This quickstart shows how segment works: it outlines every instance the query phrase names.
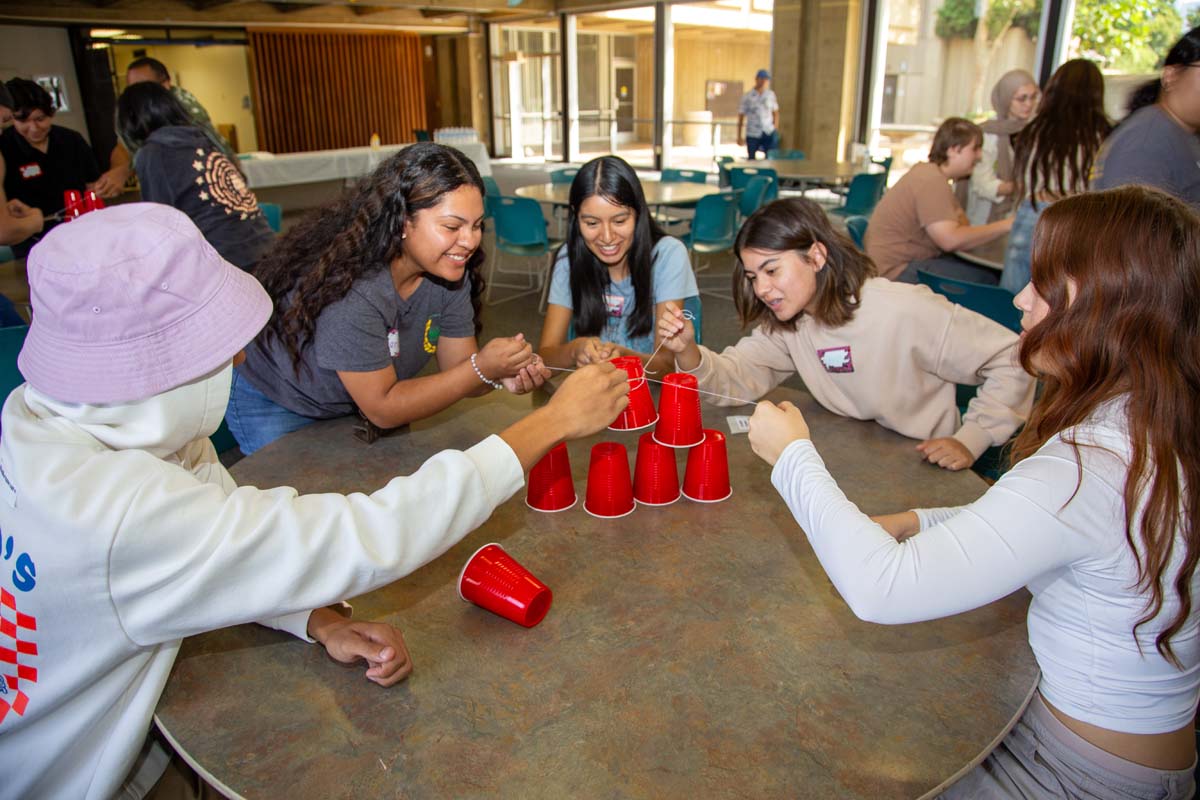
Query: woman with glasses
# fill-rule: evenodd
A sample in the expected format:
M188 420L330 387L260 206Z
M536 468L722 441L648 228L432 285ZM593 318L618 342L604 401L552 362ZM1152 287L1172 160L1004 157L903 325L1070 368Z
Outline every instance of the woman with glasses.
M1013 153L1012 140L1032 118L1036 109L1039 92L1036 82L1026 70L1016 69L1005 73L994 86L990 98L997 115L980 125L984 135L982 159L970 176L967 203L967 214L972 225L982 225L1003 218L1011 212L1015 187L1013 172Z

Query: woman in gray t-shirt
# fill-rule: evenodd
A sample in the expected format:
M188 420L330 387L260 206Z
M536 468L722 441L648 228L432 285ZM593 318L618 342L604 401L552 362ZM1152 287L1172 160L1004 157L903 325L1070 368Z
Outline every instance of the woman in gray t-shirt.
M479 395L501 385L516 393L530 391L548 376L521 335L494 339L480 350L476 340L483 280L480 270L484 187L475 165L459 151L439 144L418 142L390 158L337 201L307 216L264 257L255 272L275 303L272 319L246 351L246 361L236 370L226 421L246 455L288 432L318 420L358 412L375 428L390 429L433 414L467 396ZM436 358L439 372L415 378L431 357Z

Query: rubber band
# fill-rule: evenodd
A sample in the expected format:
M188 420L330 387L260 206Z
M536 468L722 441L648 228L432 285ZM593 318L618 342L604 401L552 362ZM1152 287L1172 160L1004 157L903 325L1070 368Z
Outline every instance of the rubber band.
M665 337L647 360L647 366L655 357L668 339L673 338L678 334L678 332L669 337ZM695 321L695 316L689 309L684 309L682 312L682 317L686 320L691 321ZM659 374L655 371L645 369L644 371L649 374Z

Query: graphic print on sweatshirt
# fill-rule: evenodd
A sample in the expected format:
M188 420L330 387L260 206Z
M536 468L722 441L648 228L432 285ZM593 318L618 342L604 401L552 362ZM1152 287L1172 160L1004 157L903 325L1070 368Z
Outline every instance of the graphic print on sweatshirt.
M25 690L38 681L38 670L34 664L38 656L38 647L36 641L37 622L35 617L20 610L18 599L36 587L36 567L26 552L18 552L14 538L0 533L0 561L6 574L0 584L0 731L6 718L11 713L21 716L26 712L30 699ZM16 593L9 591L7 585L11 585Z
M851 349L849 345L828 348L818 349L817 354L825 370L830 373L850 373L854 372Z
M246 185L242 176L232 162L218 151L205 152L201 147L196 149L197 160L193 161L192 166L197 173L195 183L199 188L198 196L200 200L223 209L227 215L239 214L242 221L260 212L256 198Z

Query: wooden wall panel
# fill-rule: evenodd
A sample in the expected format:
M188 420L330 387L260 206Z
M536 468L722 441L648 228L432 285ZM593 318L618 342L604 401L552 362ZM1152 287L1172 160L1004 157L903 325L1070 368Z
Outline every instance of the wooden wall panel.
M413 141L414 128L427 128L421 48L418 35L397 32L359 33L249 30L259 147L277 154L368 145L372 133L378 133L384 145Z

